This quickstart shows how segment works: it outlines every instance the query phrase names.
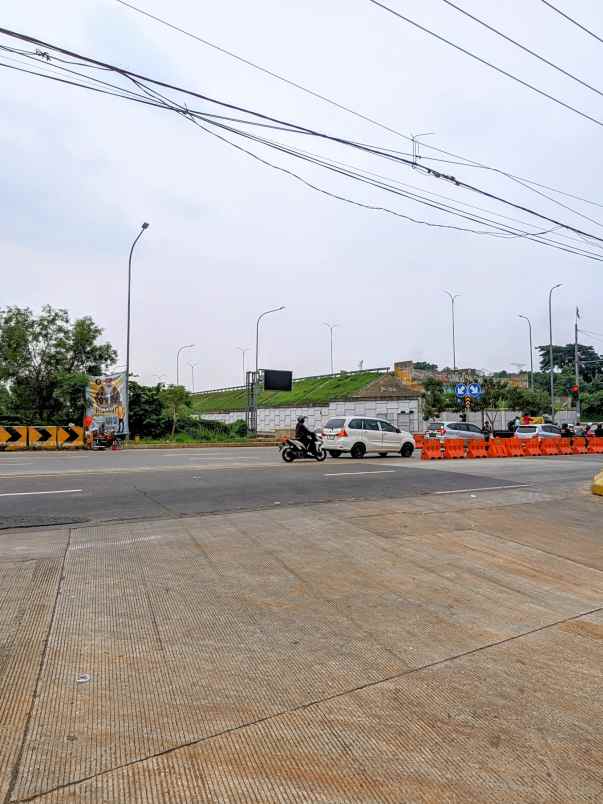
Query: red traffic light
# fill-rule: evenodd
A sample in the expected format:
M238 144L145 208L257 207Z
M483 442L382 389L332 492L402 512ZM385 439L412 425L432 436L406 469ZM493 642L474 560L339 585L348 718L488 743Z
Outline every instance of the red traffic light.
M575 385L571 387L571 392L575 394L578 393L579 389L579 386L577 385Z

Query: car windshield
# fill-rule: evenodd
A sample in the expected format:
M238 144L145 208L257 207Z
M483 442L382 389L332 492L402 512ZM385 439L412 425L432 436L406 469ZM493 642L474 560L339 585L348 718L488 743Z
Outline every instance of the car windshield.
M341 429L345 422L345 418L336 418L328 420L325 426L324 425L325 429Z
M523 433L533 433L537 432L537 427L535 426L519 426L516 430L516 432Z

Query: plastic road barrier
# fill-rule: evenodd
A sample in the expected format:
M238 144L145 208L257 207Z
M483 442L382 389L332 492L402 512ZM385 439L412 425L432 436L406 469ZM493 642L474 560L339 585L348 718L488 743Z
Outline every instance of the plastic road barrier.
M444 443L444 458L446 459L450 458L452 459L465 458L465 447L463 439L447 439Z
M573 454L586 454L587 450L586 439L583 437L574 437L572 444Z
M487 458L488 455L486 447L487 445L485 440L472 439L468 442L467 453L466 458Z
M437 439L425 439L423 445L421 453L421 459L424 460L440 459L442 458L440 441Z

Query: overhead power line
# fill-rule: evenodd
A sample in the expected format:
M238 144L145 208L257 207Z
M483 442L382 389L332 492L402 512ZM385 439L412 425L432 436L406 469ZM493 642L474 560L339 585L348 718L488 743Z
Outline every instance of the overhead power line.
M125 0L114 0L119 4L164 26L234 59L239 62L347 113L412 143L412 137L388 125L322 94L289 78L208 40L148 11ZM526 178L443 149L424 141L421 147L463 161L453 164L463 164L478 169L486 170L499 174L577 215L592 222L599 223L542 192L534 189L536 187L595 206L603 208L603 204L582 197ZM448 161L421 155L421 159L444 162Z
M112 71L131 82L144 93L145 100L151 100L151 105L157 105L158 99L166 104L159 107L175 111L198 124L197 117L205 122L297 158L304 158L300 151L250 134L218 122L214 115L209 116L180 104L175 104L157 90L148 88L144 82L166 89L170 89L251 116L247 124L257 124L256 118L284 127L289 133L313 136L321 140L351 147L364 153L383 158L412 167L418 167L412 162L382 149L358 143L343 137L336 137L276 118L161 81L143 76L123 68L96 60L23 34L0 28L0 33L45 48L29 55L46 64L50 56L48 51L54 51L92 67ZM316 165L385 191L409 198L425 205L482 224L493 225L492 220L463 212L449 205L436 204L423 197L402 192L387 182L369 181L357 172L344 172L327 159L312 157L309 161ZM516 208L554 224L554 228L562 228L596 241L590 244L603 243L603 239L561 222L549 218L538 212L514 203L422 165L421 172L453 182L456 186L471 190ZM494 226L498 233L513 237L519 236L575 254L601 261L601 256L542 236L550 233L551 228L540 232L528 232L494 222ZM434 225L430 222L420 221L378 206L362 204L312 185L303 178L267 161L214 133L214 135L271 167L291 175L320 192L360 206L387 211L418 223ZM493 234L481 229L478 234ZM458 228L462 227L445 226L445 228Z
M570 22L575 25L594 38L603 44L603 39L596 34L592 31L556 7L546 0L541 0L545 5L563 17Z
M485 22L449 0L441 0L446 4L479 24L529 54L561 73L603 97L603 93L595 87L574 75L563 68L555 64L539 54Z
M545 91L540 89L526 81L486 60L465 48L438 34L428 28L405 16L388 6L376 0L368 0L368 2L376 6L435 38L494 70L540 95L575 113L580 116L591 121L600 126L603 126L603 121L596 118L559 99Z

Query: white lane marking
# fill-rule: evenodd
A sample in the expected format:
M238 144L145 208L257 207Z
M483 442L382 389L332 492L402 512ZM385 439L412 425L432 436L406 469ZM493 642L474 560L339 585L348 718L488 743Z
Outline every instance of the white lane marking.
M327 477L350 476L365 475L372 474L395 473L395 470L391 469L389 470L363 471L351 472L326 473L324 476Z
M475 492L497 490L531 487L532 484L517 484L515 485L504 485L476 488L454 490L431 492L434 494L440 495L447 494L453 494Z
M75 493L79 493L83 491L82 489L70 489L66 490L39 491L25 492L0 493L0 497L24 496L41 495L60 494Z

